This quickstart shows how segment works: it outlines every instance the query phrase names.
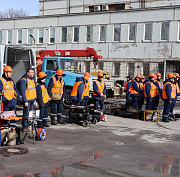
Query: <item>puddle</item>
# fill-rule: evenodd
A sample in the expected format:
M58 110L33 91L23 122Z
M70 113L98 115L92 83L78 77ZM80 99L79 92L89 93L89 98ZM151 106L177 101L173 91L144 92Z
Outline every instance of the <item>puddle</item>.
M159 164L152 164L154 163L148 164L143 164L139 166L139 170L144 171L149 171L157 173L160 173L165 175L178 176L180 175L180 163L179 159L178 159L173 156L166 156L165 161L165 163Z

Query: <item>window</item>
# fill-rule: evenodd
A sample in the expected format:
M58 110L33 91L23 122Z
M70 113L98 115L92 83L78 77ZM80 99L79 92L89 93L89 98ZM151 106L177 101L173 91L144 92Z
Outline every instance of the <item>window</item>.
M44 32L44 29L39 29L39 39L38 43L41 44L43 43L43 38L44 34L43 36Z
M55 71L57 71L58 67L58 63L57 60L47 60L46 70Z
M120 74L120 63L114 63L114 74L115 76L119 76Z
M92 26L87 26L86 31L86 42L91 42L92 38Z
M8 44L11 44L12 42L12 30L8 30Z
M145 8L145 0L139 0L140 6L140 8Z
M135 42L136 38L136 24L130 24L129 27L129 41L134 42Z
M2 31L0 31L0 44L2 44Z
M105 42L106 40L106 26L100 26L100 42Z
M114 25L114 41L120 41L120 35L121 29L121 25L120 24L118 25Z
M161 25L161 40L169 40L169 22L162 22Z
M79 42L79 27L74 27L74 42Z
M33 38L29 35L33 35L33 30L32 29L28 29L28 44L32 44L33 42Z
M22 42L22 30L18 30L18 44L21 44Z
M90 74L90 62L86 62L86 72L89 72Z
M128 74L129 76L134 77L134 63L129 63Z
M147 41L152 41L152 23L146 23L145 26L145 31L144 40Z
M50 31L50 38L49 42L52 43L56 42L55 41L55 28L51 28Z
M145 77L149 77L148 76L150 72L150 68L149 63L143 63L143 74Z
M103 70L104 62L98 62L98 68L102 70Z
M62 42L67 42L67 27L62 27L61 41Z

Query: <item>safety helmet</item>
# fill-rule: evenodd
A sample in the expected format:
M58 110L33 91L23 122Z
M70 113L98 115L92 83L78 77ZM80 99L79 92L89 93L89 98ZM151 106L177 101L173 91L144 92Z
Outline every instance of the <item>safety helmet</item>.
M142 74L141 79L145 79L145 75L144 77Z
M103 73L99 72L98 75L98 77L103 77Z
M48 75L44 72L40 72L38 75L38 78L42 78L47 76Z
M89 81L89 77L87 76L82 77L85 79L86 79L87 83Z
M156 75L157 77L161 77L161 73L156 73Z
M176 73L174 75L177 79L179 76L180 78L179 73Z
M174 74L173 73L169 73L167 77L170 79L174 77Z
M3 72L12 72L13 71L11 67L9 66L5 66L3 70Z
M156 75L154 73L150 73L149 76L150 77L154 77Z
M63 70L62 69L58 69L56 73L58 75L63 75Z
M154 78L157 80L157 76L155 74Z
M87 72L83 75L86 76L90 77L90 74Z
M136 78L141 78L141 76L140 75L136 75Z

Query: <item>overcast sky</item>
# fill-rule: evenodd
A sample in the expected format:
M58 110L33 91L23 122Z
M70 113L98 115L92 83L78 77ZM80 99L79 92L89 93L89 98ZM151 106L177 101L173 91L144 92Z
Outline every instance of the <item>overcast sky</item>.
M39 15L39 0L0 0L0 11L4 11L5 9L14 8L12 9L17 9L17 10L22 8L25 12L27 12L29 16L35 16Z

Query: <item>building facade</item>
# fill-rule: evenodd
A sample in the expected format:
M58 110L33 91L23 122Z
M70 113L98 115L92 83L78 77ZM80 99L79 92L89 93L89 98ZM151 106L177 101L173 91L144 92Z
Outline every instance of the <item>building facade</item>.
M165 75L169 72L180 72L180 49L180 2L177 0L154 0L146 2L145 0L135 1L130 1L110 0L85 0L44 0L40 2L40 16L10 19L0 19L0 44L11 45L21 45L35 49L36 51L44 49L54 50L85 49L92 46L103 58L98 62L98 68L110 72L112 80L125 80L127 75L134 76L138 74L148 76L149 72L159 72ZM93 67L92 59L81 58L77 58L78 62L78 67L80 67L82 72L90 72Z

